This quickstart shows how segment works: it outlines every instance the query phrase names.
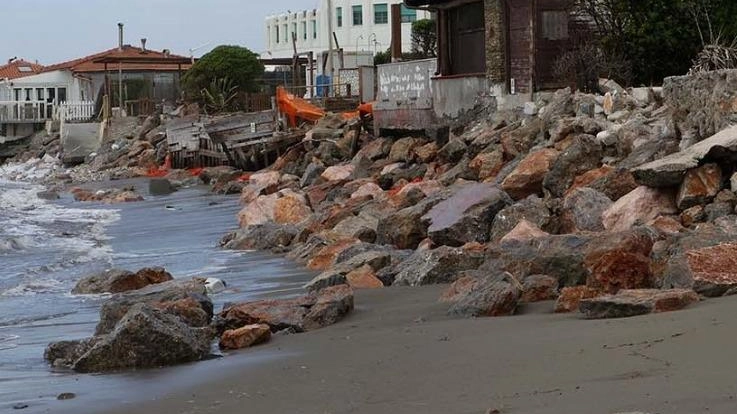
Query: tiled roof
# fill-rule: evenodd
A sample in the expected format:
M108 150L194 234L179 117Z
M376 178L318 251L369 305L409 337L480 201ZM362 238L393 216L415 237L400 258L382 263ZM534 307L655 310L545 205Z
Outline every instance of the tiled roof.
M186 57L170 54L168 55L162 52L153 50L144 50L141 48L128 45L125 45L122 50L115 48L81 58L48 66L44 68L44 72L67 69L77 73L103 72L105 69L105 64L101 63L94 63L95 60L108 57L123 58L158 58L164 60L168 58L179 59L186 59ZM175 63L171 64L163 63L124 63L121 68L125 71L177 71L179 66ZM118 64L109 64L107 69L112 71L118 69ZM181 70L189 69L190 65L182 65Z
M29 62L22 59L18 59L0 67L0 79L14 79L32 75L39 73L43 70L43 66L38 64Z

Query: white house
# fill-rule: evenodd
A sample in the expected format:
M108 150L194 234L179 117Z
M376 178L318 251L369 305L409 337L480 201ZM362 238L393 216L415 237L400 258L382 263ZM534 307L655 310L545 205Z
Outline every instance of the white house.
M390 9L392 4L402 4L402 47L404 52L411 52L411 23L417 20L432 17L429 12L406 8L402 0L320 0L319 9L294 11L268 16L265 22L266 50L262 55L263 59L292 58L294 51L291 33L296 33L297 37L296 46L299 53L312 51L316 54L330 49L330 26L327 21L328 16L332 16L332 30L337 37L338 45L348 53L354 52L369 52L373 54L389 49L391 42Z
M95 117L95 108L101 107L101 102L96 102L106 88L106 79L114 83L118 77L116 69L120 66L124 88L124 97L129 96L128 83L138 87L139 94L158 101L175 99L178 95L179 81L182 72L192 66L189 58L173 55L166 51L161 52L127 45L121 47L110 49L96 54L42 68L38 74L11 79L0 79L0 135L11 137L23 137L31 134L47 121L60 117L70 121L83 121ZM104 62L111 59L120 61L119 65L114 63L109 64ZM108 92L114 95L117 87Z

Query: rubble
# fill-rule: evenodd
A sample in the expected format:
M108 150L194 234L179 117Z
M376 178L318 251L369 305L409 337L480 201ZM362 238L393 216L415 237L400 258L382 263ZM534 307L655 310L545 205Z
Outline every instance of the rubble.
M472 119L443 133L441 139L419 136L375 137L348 129L338 116L327 119L266 169L249 172L220 167L205 169L199 177L214 187L240 191L239 229L221 240L227 248L274 250L321 274L305 285L307 295L285 300L267 300L227 306L216 323L219 334L231 329L224 347L248 346L251 329L237 331L250 324L267 324L272 332L287 329L300 332L335 323L353 309L353 289L449 284L443 296L451 315L470 317L513 315L521 303L557 300L550 312L582 312L586 318L617 317L679 309L697 301L699 294L710 297L737 293L737 277L729 270L734 264L737 223L734 166L737 155L737 127L729 127L708 138L690 141L677 126L676 115L662 104L659 90L648 88L625 89L606 79L601 83L605 96L574 93L567 89L540 95L522 111L499 111ZM136 172L148 152L160 148L151 136L146 145L115 141L95 163ZM131 306L122 296L117 310L108 305L99 332L109 334ZM189 292L165 300L172 303L192 299ZM177 310L184 320L197 321L196 313ZM59 174L73 174L52 162L47 167ZM176 304L158 308L174 312Z

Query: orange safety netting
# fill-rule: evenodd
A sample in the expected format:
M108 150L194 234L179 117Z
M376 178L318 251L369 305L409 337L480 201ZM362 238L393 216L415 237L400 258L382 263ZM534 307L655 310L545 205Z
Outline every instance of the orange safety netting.
M147 175L149 177L155 178L156 177L162 177L166 176L171 168L171 157L168 153L165 158L164 165L157 167L153 167L149 168Z
M291 127L297 127L297 117L311 122L315 122L325 116L325 112L320 108L311 104L305 100L294 95L288 92L282 87L277 87L277 103L281 112L285 114L288 118Z
M310 103L304 99L298 97L288 92L282 87L277 87L277 103L280 111L287 116L290 126L296 127L298 118L311 122L315 122L326 115L324 110ZM347 120L362 117L373 112L372 103L365 103L360 105L357 111L343 112L343 118Z

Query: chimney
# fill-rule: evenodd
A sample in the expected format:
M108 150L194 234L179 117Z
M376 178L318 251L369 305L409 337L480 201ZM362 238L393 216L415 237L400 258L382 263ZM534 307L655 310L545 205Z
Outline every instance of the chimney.
M124 43L123 36L123 30L124 24L122 23L118 23L119 33L119 50L121 50L122 52L123 46L123 41Z
M142 38L141 41L142 53L146 53L147 52L146 48L146 44L147 40L146 38Z

